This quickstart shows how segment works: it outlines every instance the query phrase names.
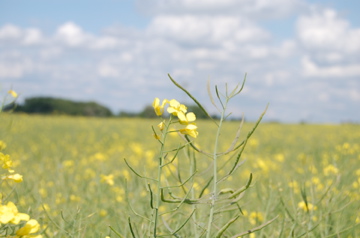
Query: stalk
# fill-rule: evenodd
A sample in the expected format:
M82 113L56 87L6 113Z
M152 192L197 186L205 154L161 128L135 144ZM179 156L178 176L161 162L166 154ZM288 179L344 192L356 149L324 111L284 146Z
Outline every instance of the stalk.
M196 171L195 153L194 153L191 155L189 150L191 149L188 146L188 155L190 163L190 174L194 174ZM193 223L194 237L200 237L198 236L197 227L197 218L196 213L195 211L192 217L192 218L194 222ZM194 199L195 199L195 193L194 188L192 188L191 193L191 198ZM196 210L197 206L196 204L195 204L191 206L193 206L193 210ZM192 184L194 184L194 176L191 181L192 181Z
M169 127L171 123L171 115L170 118L168 122L165 127L161 137L161 145L159 155L159 160L158 171L156 187L156 193L157 193L155 198L156 200L155 211L155 215L153 218L153 222L154 226L153 231L153 237L157 237L158 214L158 212L161 202L161 180L162 170L164 159L164 150L166 138L169 130Z
M219 140L222 124L224 119L224 115L226 110L226 106L227 102L226 103L223 107L223 111L222 111L220 120L219 122L215 140L213 156L213 189L212 193L209 217L207 231L206 238L210 238L211 234L211 227L213 220L215 208L216 201L217 187L217 160L218 154L217 156L217 151Z

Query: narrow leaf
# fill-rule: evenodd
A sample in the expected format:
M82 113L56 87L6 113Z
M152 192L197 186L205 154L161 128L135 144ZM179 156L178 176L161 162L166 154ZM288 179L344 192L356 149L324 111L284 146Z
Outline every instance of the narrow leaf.
M236 221L240 216L239 215L237 216L232 219L221 228L217 233L215 237L218 238L220 238L222 235L230 225Z
M236 235L231 237L232 238L236 238L246 235L250 234L254 232L262 229L270 224L278 218L278 216L276 216L276 217L261 225L252 229L248 230L248 231L237 234Z
M170 75L169 73L168 76L170 79L175 85L176 86L186 93L199 107L205 114L206 115L211 119L213 119L208 113L205 109L200 103L200 102L197 101L195 97L194 97L184 88L173 79Z

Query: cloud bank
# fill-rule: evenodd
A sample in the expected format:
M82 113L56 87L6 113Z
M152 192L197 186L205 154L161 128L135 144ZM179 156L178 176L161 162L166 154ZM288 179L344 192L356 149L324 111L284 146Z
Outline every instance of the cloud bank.
M167 72L192 92L212 111L208 98L206 86L208 80L223 89L226 82L230 88L241 82L247 72L247 82L243 95L233 102L230 109L237 117L243 113L250 119L255 119L270 102L270 106L265 119L289 122L297 122L303 120L311 122L326 122L359 121L360 113L357 109L360 103L360 29L354 27L334 9L322 8L299 0L253 1L239 1L231 0L219 1L159 0L151 1L139 0L137 4L141 13L149 17L149 23L143 30L119 25L104 26L103 31L97 34L89 32L75 22L65 22L52 32L46 34L40 27L23 28L10 23L0 26L0 79L2 90L11 87L16 90L24 97L39 95L47 95L63 97L79 100L95 100L108 106L116 113L120 110L139 111L147 104L151 103L154 97L173 98L190 102L167 78ZM265 27L263 22L290 21L292 26L292 32L286 36L278 36L269 28Z

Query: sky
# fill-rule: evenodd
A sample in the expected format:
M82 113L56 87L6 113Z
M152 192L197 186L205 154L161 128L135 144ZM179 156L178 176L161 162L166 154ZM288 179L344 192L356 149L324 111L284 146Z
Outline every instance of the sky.
M155 97L174 99L186 104L194 103L168 79L168 74L187 89L211 114L218 111L211 103L207 88L208 83L213 94L216 84L222 94L242 83L246 73L246 83L243 92L229 102L228 112L237 117L243 115L249 120L255 120L269 104L264 120L291 123L305 122L312 123L329 123L360 122L360 18L358 13L360 1L356 0L339 1L335 0L182 0L30 0L0 0L0 95L4 95L10 88L18 92L20 104L26 98L38 96L49 96L81 101L95 101L111 109L115 114L121 111L138 112L152 103Z

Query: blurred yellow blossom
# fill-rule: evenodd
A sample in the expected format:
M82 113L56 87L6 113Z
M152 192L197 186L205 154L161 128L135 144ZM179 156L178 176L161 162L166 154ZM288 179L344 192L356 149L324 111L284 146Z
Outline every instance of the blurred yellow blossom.
M18 94L13 90L9 90L8 93L9 94L13 97L16 98L18 97Z
M196 119L196 117L194 113L192 112L190 112L186 114L183 112L181 111L177 113L178 119L179 117L180 124L186 125L190 123L195 121Z
M107 156L103 153L98 152L94 154L93 157L95 160L100 161L106 161L107 160Z
M19 213L17 208L15 204L12 202L8 202L7 205L0 205L0 224L9 224L7 223L16 224L20 224L18 223L22 220L27 221L30 219L29 215L28 215L24 213Z
M75 202L80 202L81 201L81 197L77 196L73 194L71 194L70 197L70 201Z
M115 185L114 184L114 176L113 174L105 175L102 174L101 177L101 182L106 183L111 186Z
M288 185L291 189L292 188L295 194L298 194L300 191L299 185L297 181L291 181L293 182L289 182Z
M39 194L40 194L42 198L46 198L48 195L47 190L44 188L40 188L39 190Z
M101 209L99 212L99 215L102 217L104 217L108 215L107 211L105 209Z
M281 153L277 153L279 154L275 154L274 157L278 162L283 162L285 159L285 155Z
M13 165L13 163L11 159L10 160L10 155L6 154L3 154L1 151L0 153L0 165L1 165L3 169L7 169L9 172L13 172L13 170L11 170L11 168Z
M165 128L165 124L163 120L162 123L161 121L158 125L158 127L161 131Z
M179 103L177 100L173 99L169 101L170 106L167 109L168 113L169 113L175 116L178 116L178 112L181 112L186 113L187 111L187 107L184 105Z
M249 215L249 222L253 225L258 224L256 223L260 223L264 221L264 217L263 217L262 213L258 212L251 212Z
M40 226L38 222L34 219L30 219L25 225L16 232L17 237L21 237L25 238L29 237L36 238L40 238L43 236L41 235L34 235L34 233L38 232L40 228Z
M317 210L317 207L311 203L306 203L303 201L302 201L298 203L298 207L303 210L306 211L312 211Z
M168 103L170 102L166 99L163 100L161 106L160 104L160 100L159 98L155 98L152 105L157 116L161 116L163 114L164 110L164 106Z
M19 174L12 174L5 176L1 179L6 180L12 180L17 183L22 182L23 180L23 176Z
M190 136L194 138L196 138L198 135L197 126L193 124L190 124L185 127L187 128L181 129L179 130L181 134L185 134Z
M45 211L49 212L51 210L49 204L45 203L44 203L38 207L38 210L41 211Z
M65 168L68 168L74 166L74 161L72 160L64 160L66 161L62 161L64 162L62 163Z
M335 165L329 164L328 166L323 169L324 175L327 176L331 175L335 175L339 173L339 169L334 166Z
M6 143L4 141L0 140L0 151L6 148Z

